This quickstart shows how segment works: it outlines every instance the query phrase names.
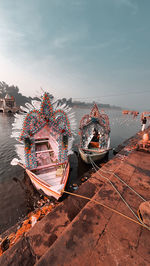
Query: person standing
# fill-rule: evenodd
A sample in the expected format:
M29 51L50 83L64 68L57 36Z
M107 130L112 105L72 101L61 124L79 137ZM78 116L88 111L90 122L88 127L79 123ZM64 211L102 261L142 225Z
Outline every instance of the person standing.
M141 120L142 120L142 131L146 130L145 129L147 120L146 117L143 116Z

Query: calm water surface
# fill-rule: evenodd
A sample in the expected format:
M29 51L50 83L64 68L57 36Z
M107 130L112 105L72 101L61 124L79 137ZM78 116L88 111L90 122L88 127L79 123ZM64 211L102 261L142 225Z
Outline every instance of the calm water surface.
M16 157L16 154L14 146L17 143L15 139L10 138L12 128L12 124L14 120L13 115L0 114L0 213L1 217L0 222L0 233L5 230L10 226L16 223L18 219L19 219L27 213L27 206L26 195L25 190L22 189L19 183L14 181L14 178L23 179L24 175L24 171L18 166L11 166L10 163L13 158ZM133 116L123 116L121 111L111 110L109 109L104 111L108 114L110 120L111 132L111 147L114 148L123 142L123 141L132 136L141 129L140 115L139 117L133 119ZM89 113L89 110L76 108L74 110L76 115L77 123L77 134L75 137L74 146L74 150L77 150L77 146L79 142L79 137L78 132L79 122L83 115ZM77 165L78 167L78 159L72 159L72 173L70 178L76 179L78 172ZM87 170L83 162L83 167L82 172L84 172L84 169ZM112 157L112 153L110 153L109 157Z

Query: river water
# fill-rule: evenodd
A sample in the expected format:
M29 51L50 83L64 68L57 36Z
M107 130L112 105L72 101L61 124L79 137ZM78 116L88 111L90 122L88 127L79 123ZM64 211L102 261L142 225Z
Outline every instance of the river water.
M15 179L23 180L24 176L24 171L18 166L11 166L10 163L13 158L16 157L16 154L14 146L17 143L15 139L10 138L12 128L12 124L14 120L13 114L8 115L0 113L0 218L0 233L16 223L20 219L28 213L28 206L27 191L22 187L26 184L21 185ZM121 110L112 110L108 109L104 111L108 114L110 120L111 134L111 147L115 148L125 140L132 136L141 129L140 116L134 118L128 115L123 117ZM77 150L77 146L79 142L79 137L78 132L79 122L83 115L89 113L89 110L76 108L74 110L77 122L77 133L75 137L74 146L74 150ZM79 173L78 164L78 158L72 157L71 161L71 165L72 171L70 178L75 182ZM86 167L84 163L80 162L80 166L82 174L88 170L90 166ZM110 152L109 157L113 157L112 152Z

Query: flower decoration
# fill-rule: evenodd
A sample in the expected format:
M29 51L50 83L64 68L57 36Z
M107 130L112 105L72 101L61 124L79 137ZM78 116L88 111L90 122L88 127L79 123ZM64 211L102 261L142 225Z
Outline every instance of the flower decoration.
M40 110L32 109L26 116L23 123L23 127L19 138L20 141L24 141L25 151L25 156L26 166L31 169L32 168L36 168L37 166L37 160L35 152L35 148L34 135L37 133L47 125L49 127L50 131L50 132L57 133L55 134L60 136L58 137L59 153L59 160L62 161L66 161L67 159L68 149L68 145L64 144L64 138L68 139L68 137L71 137L71 129L69 120L67 115L63 110L59 109L55 111L53 109L49 95L45 93L42 100Z

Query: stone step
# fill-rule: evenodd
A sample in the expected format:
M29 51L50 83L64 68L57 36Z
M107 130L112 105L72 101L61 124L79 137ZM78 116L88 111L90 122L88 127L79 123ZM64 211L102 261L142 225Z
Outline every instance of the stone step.
M60 236L40 259L37 261L36 266L59 265L71 266L78 265L86 266L103 265L150 265L150 258L149 254L150 250L150 232L146 229L137 224L130 221L122 216L118 215L107 209L91 201L90 200L65 229ZM149 181L150 175L149 154L143 154L136 152L131 154L122 162L119 157L109 162L105 167L108 170L118 169L116 173L137 191L147 199L149 196ZM111 187L107 181L93 197L93 199L119 211L135 220L135 218L116 192ZM141 200L123 184L114 180L114 176L110 174L111 181L114 181L119 191L134 210L136 212ZM140 179L141 171L143 180ZM99 178L97 172L95 178ZM148 172L144 172L146 168Z
M72 221L76 217L83 207L87 204L88 200L72 197L69 196L40 221L36 223L34 227L29 230L25 235L20 238L18 242L7 250L0 258L0 265L29 265L27 266L33 265L41 258L50 247L59 237L65 229ZM75 193L78 193L85 196L92 198L102 184L97 181L98 180L93 179L89 179L81 185Z

